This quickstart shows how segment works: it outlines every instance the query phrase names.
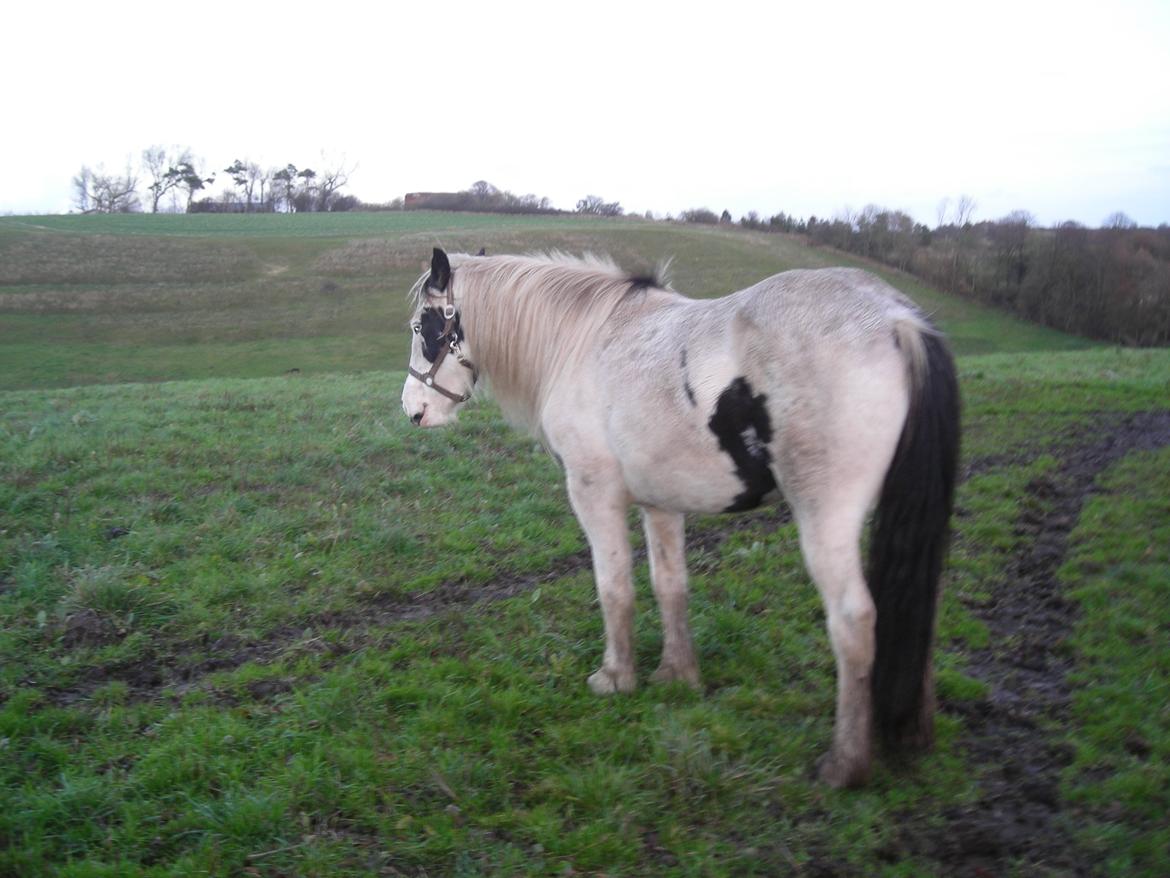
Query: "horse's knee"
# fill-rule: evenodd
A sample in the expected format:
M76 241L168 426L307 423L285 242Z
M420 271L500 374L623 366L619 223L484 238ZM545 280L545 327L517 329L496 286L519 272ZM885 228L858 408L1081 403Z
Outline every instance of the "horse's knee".
M828 627L833 648L839 659L856 669L862 665L867 673L873 663L875 646L876 609L868 591L858 592L855 588L828 609Z

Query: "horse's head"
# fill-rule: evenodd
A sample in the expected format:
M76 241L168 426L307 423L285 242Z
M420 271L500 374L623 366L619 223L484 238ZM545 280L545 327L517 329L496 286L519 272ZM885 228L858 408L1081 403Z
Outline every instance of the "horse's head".
M402 393L402 407L414 424L427 427L443 425L455 419L458 407L469 399L477 377L476 371L469 357L453 288L452 273L447 255L440 249L434 248L430 273L421 280L416 305L411 321L413 335L408 375Z

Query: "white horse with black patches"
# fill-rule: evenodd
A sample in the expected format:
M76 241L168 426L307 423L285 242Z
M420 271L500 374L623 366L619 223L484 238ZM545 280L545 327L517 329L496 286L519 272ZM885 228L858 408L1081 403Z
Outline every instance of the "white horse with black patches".
M565 468L569 499L589 541L606 631L603 664L587 681L596 694L634 690L632 556L625 514L632 503L642 510L652 582L665 630L661 663L650 679L699 685L699 672L687 618L684 513L745 510L782 494L793 510L807 567L822 597L837 668L837 713L832 747L819 766L822 779L837 787L863 783L869 775L874 728L887 745L925 748L932 743L934 702L931 655L938 583L946 548L959 445L959 399L953 361L938 333L913 304L876 276L854 269L785 272L718 300L690 300L650 277L628 277L609 261L563 257L447 255L436 248L430 271L416 283L410 372L401 397L406 414L421 427L451 422L481 376L509 419L543 440ZM868 515L876 506L868 570L863 570L860 538Z

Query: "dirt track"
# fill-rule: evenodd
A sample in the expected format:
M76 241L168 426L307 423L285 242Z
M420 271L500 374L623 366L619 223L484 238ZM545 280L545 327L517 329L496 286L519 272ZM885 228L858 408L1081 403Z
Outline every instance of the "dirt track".
M942 705L943 709L962 710L966 731L959 743L973 763L987 771L980 781L980 798L972 806L948 814L949 824L944 833L908 824L900 841L906 852L921 853L948 866L948 874L979 876L1003 875L1009 861L1019 861L1063 875L1094 875L1097 869L1076 846L1069 832L1070 820L1058 796L1060 773L1073 754L1045 735L1044 728L1061 728L1069 721L1070 688L1066 677L1074 664L1062 646L1077 620L1077 608L1063 596L1056 574L1067 553L1069 536L1100 473L1131 452L1170 446L1170 411L1160 411L1107 420L1086 428L1057 454L1062 463L1052 475L1036 479L1026 488L1035 503L1026 503L1014 529L1023 542L987 602L969 609L991 629L990 647L967 654L967 672L989 686L989 698L974 704Z

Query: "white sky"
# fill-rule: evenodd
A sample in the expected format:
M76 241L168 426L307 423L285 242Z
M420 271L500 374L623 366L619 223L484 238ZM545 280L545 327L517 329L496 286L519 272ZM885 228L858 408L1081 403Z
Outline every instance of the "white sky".
M413 190L461 190L480 178L519 194L536 193L569 210L587 193L618 201L629 211L677 212L692 207L825 216L871 203L901 209L932 226L942 197L972 196L978 220L1025 208L1046 226L1070 218L1093 226L1118 209L1145 225L1170 222L1170 0L829 3L642 2L535 3L471 2L193 3L40 1L7 5L0 67L0 212L64 212L71 206L70 178L85 164L119 171L153 144L188 146L214 171L238 157L271 166L357 165L348 190L367 201L385 201Z

